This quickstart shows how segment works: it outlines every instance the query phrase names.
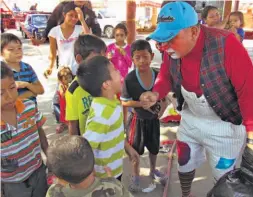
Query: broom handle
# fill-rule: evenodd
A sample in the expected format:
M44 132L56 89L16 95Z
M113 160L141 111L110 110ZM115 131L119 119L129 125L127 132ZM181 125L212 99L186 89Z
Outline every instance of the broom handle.
M172 147L168 155L169 159L168 164L167 173L168 179L167 179L163 194L163 197L167 197L169 184L171 171L173 156L174 151L176 146L176 140L174 140Z

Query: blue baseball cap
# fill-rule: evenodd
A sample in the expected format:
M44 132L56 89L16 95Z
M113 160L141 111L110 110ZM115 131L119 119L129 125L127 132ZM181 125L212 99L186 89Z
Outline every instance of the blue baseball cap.
M148 39L152 39L158 42L166 42L170 40L176 36L181 30L198 24L198 16L196 12L192 6L185 2L173 2L166 4L161 10L158 16L158 22L156 30L151 34L149 35Z

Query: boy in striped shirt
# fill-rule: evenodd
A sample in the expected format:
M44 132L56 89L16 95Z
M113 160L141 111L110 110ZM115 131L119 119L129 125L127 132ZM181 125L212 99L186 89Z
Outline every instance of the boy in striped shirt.
M37 109L34 102L27 100L21 100L18 98L18 94L12 70L8 67L6 63L1 62L1 142L1 181L2 185L1 192L2 196L9 197L45 197L47 189L46 172L46 168L42 161L41 154L41 148L46 154L48 145L46 136L42 127L46 120Z
M89 92L93 96L93 100L91 106L86 125L85 132L83 135L89 142L93 150L95 158L95 166L96 176L103 178L108 176L104 170L104 167L109 167L112 171L112 175L119 180L121 180L123 169L123 163L124 145L126 150L126 151L133 160L138 161L139 157L137 153L124 139L124 129L122 107L115 95L121 92L121 79L120 74L115 68L113 64L104 56L95 56L89 60L80 64L77 73L78 81L81 87Z
M1 34L1 57L2 55L4 61L12 70L14 74L14 79L16 83L17 88L19 97L21 99L29 99L36 103L37 103L36 96L44 93L44 89L32 67L29 64L22 62L23 55L22 44L21 40L15 35L10 33L3 33L5 34Z

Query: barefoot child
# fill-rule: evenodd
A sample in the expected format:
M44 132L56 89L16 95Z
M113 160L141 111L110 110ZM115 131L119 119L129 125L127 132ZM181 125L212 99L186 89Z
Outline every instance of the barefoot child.
M59 123L59 124L56 129L56 133L61 133L68 127L67 122L65 119L66 103L65 94L69 86L69 83L71 83L73 79L73 76L71 71L69 67L61 67L58 73L58 78L59 86L58 84L59 90L58 88L57 94L59 98L59 102L58 104L54 104L54 110L56 118L56 119Z
M101 179L94 176L94 167L95 161L93 152L91 147L88 141L84 138L80 136L64 136L59 139L53 142L48 151L48 164L53 173L57 176L58 180L58 184L52 185L49 189L46 197L104 197L108 196L123 197L133 197L124 187L117 179L110 177L105 179Z
M112 171L112 176L120 180L121 180L123 169L123 163L124 145L126 151L134 161L138 160L138 155L134 149L124 140L124 132L122 108L119 100L114 96L121 92L121 83L120 81L121 77L119 71L117 71L112 63L104 56L95 56L89 60L82 62L79 66L77 73L78 81L81 87L91 94L93 100L90 108L85 130L83 137L88 140L94 152L95 158L95 168L96 176L103 178L107 177L104 167L109 167Z
M41 150L47 155L48 142L42 127L46 120L38 110L34 102L27 100L20 100L18 97L18 93L12 70L8 67L6 63L1 62L1 139L1 195L7 197L45 197L47 189L46 172L46 168L42 161Z
M137 40L132 44L131 49L131 53L133 62L136 67L136 69L130 72L125 79L121 96L122 105L128 107L134 107L135 113L131 118L132 120L130 128L127 128L127 133L129 142L132 147L137 151L139 155L143 155L145 146L149 150L150 166L150 176L162 182L166 179L165 175L156 169L156 161L160 146L160 125L158 117L158 114L143 109L142 104L139 99L142 93L148 91L152 91L153 86L158 73L158 72L151 68L150 69L150 65L154 56L150 45L147 41L143 40ZM130 183L129 190L135 192L140 190L140 176L139 172L140 168L139 163L132 162L133 167L132 176ZM157 105L152 107L155 109L157 106L159 110L159 105Z

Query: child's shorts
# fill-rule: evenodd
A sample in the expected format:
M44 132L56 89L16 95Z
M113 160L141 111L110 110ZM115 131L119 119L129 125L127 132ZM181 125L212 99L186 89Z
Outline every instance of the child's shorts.
M144 153L144 148L146 147L151 154L156 155L159 153L160 143L160 124L159 119L144 119L136 118L136 116L137 115L131 114L129 118L128 124L127 127L127 135L128 141L133 148L137 151L140 156Z
M43 163L37 170L33 172L29 178L23 182L19 183L2 183L2 185L1 189L4 197L45 197L48 188L46 176L46 167Z

